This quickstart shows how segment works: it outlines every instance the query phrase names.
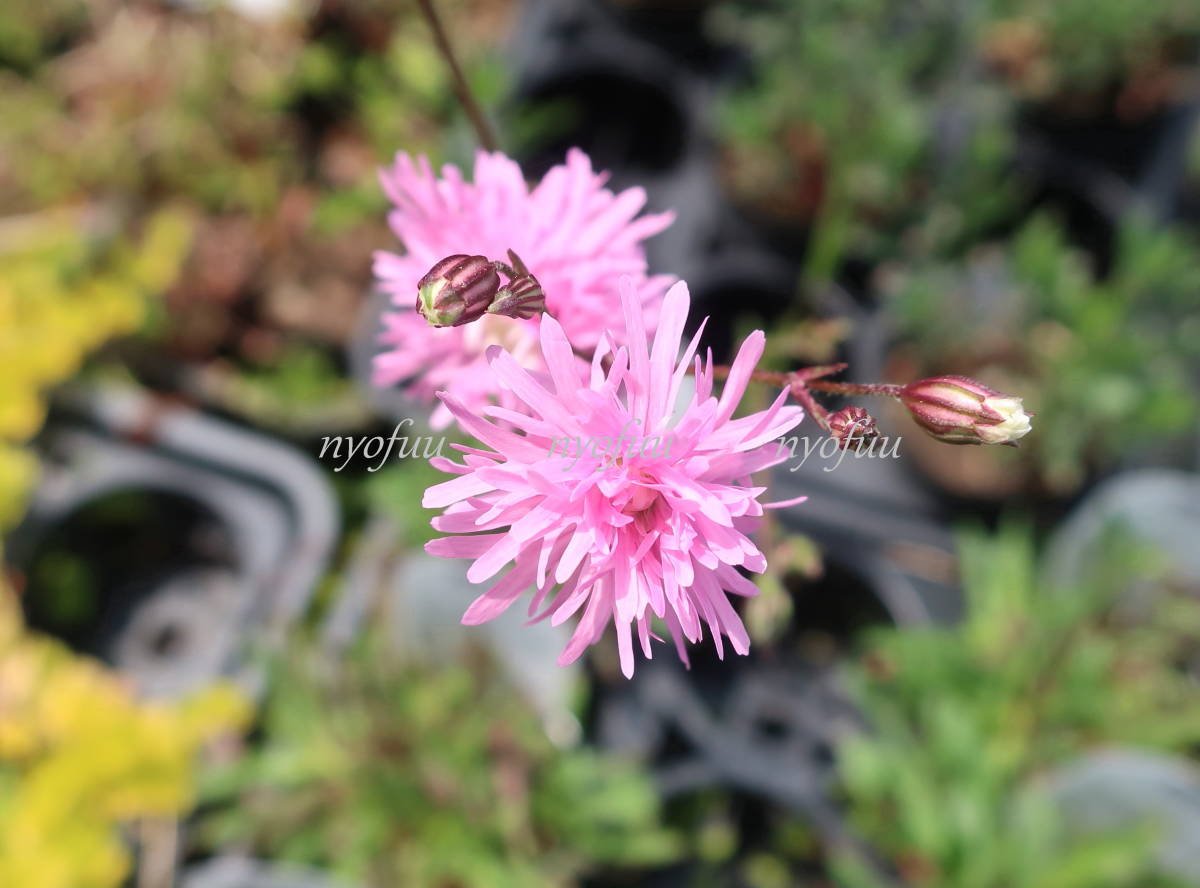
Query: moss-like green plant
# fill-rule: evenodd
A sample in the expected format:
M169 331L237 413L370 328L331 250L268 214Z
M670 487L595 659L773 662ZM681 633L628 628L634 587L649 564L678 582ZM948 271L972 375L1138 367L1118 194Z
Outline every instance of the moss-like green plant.
M1052 4L1033 0L989 0L979 31L978 44L982 56L999 69L1021 98L1039 101L1072 97L1088 99L1092 110L1106 110L1093 99L1115 87L1117 104L1113 110L1129 119L1183 97L1182 83L1196 63L1195 42L1200 36L1200 8L1194 3L1160 0L1131 4L1116 0L1064 0Z
M970 5L861 0L753 4L727 0L713 17L713 31L750 51L754 73L727 98L720 116L728 177L737 196L771 214L781 214L810 226L805 259L808 281L819 284L835 275L846 258L877 260L916 245L925 253L955 251L1020 207L1025 187L1014 173L1013 120L1027 101L1051 104L1056 111L1115 112L1123 119L1135 120L1185 98L1198 61L1195 46L1200 36L1200 5L1164 0L1133 4L1118 0L988 0Z
M1041 772L1095 747L1119 743L1182 752L1200 740L1200 722L1188 676L1175 665L1200 628L1200 608L1191 597L1165 595L1152 609L1121 606L1132 577L1155 574L1155 561L1118 535L1110 539L1106 557L1077 589L1052 592L1039 583L1029 533L1012 525L993 538L972 534L962 540L967 617L954 628L886 629L874 634L854 682L872 731L839 749L839 761L853 822L910 884L938 888L1142 888L1175 884L1156 873L1150 857L1153 825L1116 834L1073 838L1035 780ZM846 858L837 863L838 882L848 888L868 888L878 883L857 863Z
M528 706L498 678L492 664L448 665L435 669L401 665L368 639L341 666L324 665L300 647L278 669L266 706L261 743L230 768L209 775L207 797L216 806L203 831L210 843L238 842L274 858L319 865L371 886L494 888L533 888L569 885L594 866L653 863L673 858L677 840L657 824L657 797L647 780L625 765L587 751L559 751L550 744Z
M952 242L990 222L1014 197L1012 185L1002 189L999 178L1010 153L1008 127L1011 106L981 81L971 79L969 23L945 5L897 5L886 0L835 0L827 2L761 6L727 5L716 19L716 30L752 51L757 73L724 106L722 115L729 174L736 192L753 203L812 224L805 265L810 279L818 283L832 277L848 254L867 259L889 255L906 229L915 226L939 244Z

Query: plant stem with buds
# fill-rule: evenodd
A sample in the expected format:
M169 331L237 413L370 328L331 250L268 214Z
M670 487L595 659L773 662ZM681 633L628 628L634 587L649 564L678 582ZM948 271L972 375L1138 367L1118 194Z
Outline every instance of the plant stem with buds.
M790 372L754 371L750 378L755 381L777 386L789 387L801 402L800 392L808 390L847 395L868 395L898 398L904 386L887 383L854 383L830 381L823 378L846 369L847 364L830 364L804 368ZM713 366L714 378L726 380L730 371L729 366Z
M789 372L753 371L750 378L755 381L789 389L792 396L825 432L831 432L830 414L812 395L813 391L850 395L871 395L898 398L903 386L885 383L869 384L834 382L823 378L843 371L849 365L842 363L812 366ZM730 367L719 365L713 367L713 376L718 379L727 379L730 372Z
M809 367L790 372L754 371L748 376L752 380L783 388L797 401L822 429L838 440L845 442L878 435L874 420L863 408L845 408L832 415L813 398L814 392L844 395L867 395L893 398L901 402L913 420L931 437L950 444L980 444L1017 446L1016 441L1030 431L1030 414L1023 409L1021 399L1002 394L973 379L954 375L931 377L907 384L834 382L824 378L847 369L847 364L830 364ZM727 366L715 366L712 371L715 378L727 379L731 371Z

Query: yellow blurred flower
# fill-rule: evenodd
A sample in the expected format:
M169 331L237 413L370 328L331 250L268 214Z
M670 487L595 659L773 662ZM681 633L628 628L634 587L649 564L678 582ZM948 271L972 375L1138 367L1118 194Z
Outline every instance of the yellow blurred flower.
M180 704L141 703L120 680L97 663L76 656L57 643L27 634L14 594L0 580L0 885L27 888L117 888L128 875L132 863L118 828L132 819L176 817L192 805L192 764L202 742L216 734L237 729L248 719L248 705L231 687L216 687ZM18 520L38 464L23 444L38 432L45 418L47 389L75 375L88 353L112 337L131 332L142 323L146 297L168 287L180 269L191 236L187 216L167 210L152 218L136 246L123 243L100 250L85 234L77 214L52 214L20 220L0 232L0 397L0 532Z
M47 390L76 374L87 354L110 338L132 332L143 322L146 297L166 289L178 275L190 243L191 227L187 213L169 209L152 216L136 244L97 245L84 231L86 227L79 213L51 213L10 222L0 233L0 365L5 369L0 378L0 532L12 524L19 515L24 494L34 477L35 462L16 447L37 433L45 419Z
M10 526L22 513L24 505L24 495L27 487L36 476L37 464L32 455L20 448L7 444L0 440L0 529Z
M193 802L192 765L202 743L216 735L242 728L249 718L249 708L244 698L230 687L217 686L181 703L148 703L137 700L129 688L98 664L74 655L58 643L30 635L24 630L14 594L0 585L0 884L37 888L117 888L128 875L132 863L118 831L120 824L141 818L175 817L185 812Z

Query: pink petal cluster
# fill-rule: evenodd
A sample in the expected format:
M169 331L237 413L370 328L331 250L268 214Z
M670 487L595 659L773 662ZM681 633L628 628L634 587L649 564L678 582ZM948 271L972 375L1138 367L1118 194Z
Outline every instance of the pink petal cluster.
M546 373L531 372L498 346L486 356L495 379L521 403L521 411L493 405L481 412L506 424L491 423L452 392L441 396L454 418L485 447L460 447L465 461L433 460L438 468L459 476L426 490L424 507L445 509L432 525L452 535L432 541L425 549L437 556L475 559L466 576L474 583L486 582L511 563L510 571L473 602L462 621L476 625L498 616L527 590L533 590L529 616L560 624L582 609L582 617L558 662L571 663L614 623L623 673L633 675L635 630L645 657L651 657L652 617L659 617L673 638L680 657L687 663L684 641L701 641L706 623L721 657L726 637L739 654L748 652L749 638L726 593L753 596L757 588L737 570L764 571L767 560L747 535L763 512L762 487L752 486L750 474L785 460L788 452L775 441L804 418L785 390L767 410L736 419L732 417L764 348L765 337L756 331L742 345L719 397L714 397L711 353L706 364L696 355L700 331L676 361L689 308L687 284L677 283L667 293L652 348L642 324L643 299L627 280L620 290L628 345L616 347L606 335L598 342L589 368L576 359L564 328L550 316L543 317L540 342ZM614 446L621 436L640 438L635 447ZM681 397L689 371L694 371L694 388ZM564 438L585 444L565 452Z
M651 330L670 277L649 276L642 241L669 226L673 214L638 215L647 201L643 188L631 188L617 194L603 187L608 174L595 172L587 155L575 148L531 190L516 163L500 153L477 153L473 182L466 182L457 167L447 165L436 178L427 160L399 153L392 168L381 172L382 187L394 205L388 221L405 248L404 254L377 252L373 268L381 289L390 294L395 311L384 314L381 341L387 348L375 358L373 382L381 387L401 384L417 399L432 401L436 392L447 391L475 411L497 400L512 406L512 398L498 392L484 355L490 345L502 345L523 366L539 368L540 354L536 348L538 321L491 316L458 328L431 329L414 309L418 281L436 263L451 254L481 255L504 261L510 248L520 256L546 293L548 311L558 317L577 348L588 354L619 312L616 302L617 280L629 275ZM439 404L431 421L437 429L451 422L447 407ZM618 326L612 333L622 342L625 332Z

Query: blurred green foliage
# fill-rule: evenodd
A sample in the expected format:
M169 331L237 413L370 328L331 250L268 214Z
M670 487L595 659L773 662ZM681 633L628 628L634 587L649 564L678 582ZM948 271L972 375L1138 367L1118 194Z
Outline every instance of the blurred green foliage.
M985 56L1007 79L1020 96L1036 100L1057 99L1058 110L1070 110L1070 103L1083 101L1085 109L1096 110L1096 93L1115 91L1115 112L1123 116L1137 117L1164 102L1182 98L1188 70L1196 64L1195 41L1200 38L1200 6L1188 0L1152 0L1129 4L1119 0L1062 0L1051 4L1032 0L991 0L984 4L977 41Z
M1092 472L1140 450L1169 451L1196 422L1195 379L1199 335L1193 307L1200 278L1200 254L1194 239L1178 230L1157 230L1131 217L1121 221L1113 257L1091 237L1089 245L1113 268L1096 271L1050 220L1025 218L1038 195L1037 163L1018 159L1018 120L1041 117L1058 124L1080 114L1137 125L1186 100L1200 61L1200 4L1171 0L1149 2L990 0L975 4L899 3L888 0L820 0L816 2L720 5L713 28L751 51L755 75L725 101L722 116L729 179L742 200L806 228L804 283L811 291L862 263L876 270L868 282L918 353L921 373L1001 371L996 379L1036 411L1035 433L1022 443L1031 484L1057 494L1073 490ZM981 458L955 476L962 489L991 474Z
M1060 4L1029 0L986 0L977 4L900 3L889 0L820 0L794 3L723 3L712 18L713 31L750 51L755 69L749 81L731 94L720 111L727 173L735 194L760 210L811 226L805 261L809 284L821 284L833 277L847 258L875 261L918 246L926 253L958 249L1020 207L1028 187L1012 174L1014 121L1025 99L1052 106L1058 114L1112 112L1133 122L1185 99L1198 62L1194 46L1200 35L1200 6L1187 0L1159 0L1135 5L1119 0L1069 0Z
M1010 108L996 89L968 78L970 59L964 52L966 22L947 4L896 4L886 0L830 0L826 2L750 6L730 3L715 20L715 29L750 48L757 68L754 80L731 96L723 109L728 170L735 192L761 207L813 225L805 266L811 282L819 284L834 275L848 254L872 259L893 252L906 228L918 225L939 243L957 240L988 224L1018 195L1000 179L1010 152Z
M409 151L441 156L444 124L457 113L447 77L413 8L383 3L317 4L309 15L254 21L219 6L201 15L105 0L85 4L63 0L38 3L19 0L0 12L0 70L6 101L5 127L0 128L0 202L7 210L35 208L67 198L118 193L123 199L189 198L211 212L247 211L260 216L272 216L288 187L310 180L324 187L370 186L375 199L361 216L380 215L385 203L374 186L374 165L401 144ZM498 67L482 62L473 75L494 96L504 82ZM449 4L456 15L467 4Z
M126 3L119 0L15 0L0 7L0 91L5 97L0 139L0 219L70 204L113 215L132 233L162 207L186 207L196 221L183 275L163 287L160 315L132 369L142 379L165 360L203 366L206 374L187 394L259 423L293 432L297 403L332 424L361 423L364 410L349 397L344 371L328 355L348 342L371 279L371 251L394 246L376 173L398 147L440 162L455 142L446 135L461 118L450 84L414 3L322 0L251 18L227 3ZM496 101L505 85L504 70L489 53L504 23L505 7L482 0L445 0L442 13L456 22L456 42L469 76L484 101Z
M373 511L391 518L397 529L399 542L411 549L419 549L440 534L432 526L428 511L421 504L424 493L427 489L444 480L445 476L423 459L406 459L402 463L384 466L369 478L365 486L366 499ZM419 446L422 454L431 437L435 449L442 433L434 434L410 427L406 430L412 442L407 445L411 448L417 447L416 438L422 438ZM451 459L456 455L448 444L442 448L444 455Z
M962 264L928 259L884 275L885 293L903 338L917 347L925 371L961 370L971 376L992 365L1000 367L1036 414L1036 433L1021 442L1050 488L1070 490L1079 483L1086 468L1108 465L1140 449L1159 447L1193 427L1200 416L1200 397L1192 380L1200 369L1200 320L1195 311L1196 294L1200 291L1200 250L1189 234L1130 222L1120 231L1113 268L1102 278L1049 217L1037 216L1026 223L1011 241L977 249Z
M39 61L76 36L86 25L87 11L83 0L9 0L0 11L0 66L22 72L32 69Z
M1029 529L1010 524L993 537L969 533L962 542L967 618L955 628L888 629L875 632L855 678L856 693L874 732L847 741L838 752L851 817L868 841L883 851L909 885L936 888L1145 888L1175 884L1155 873L1149 853L1154 830L1126 830L1121 834L1072 838L1035 779L1047 769L1094 747L1119 743L1182 752L1200 743L1200 711L1194 704L1194 682L1177 664L1200 636L1200 602L1160 586L1153 606L1130 606L1130 591L1137 580L1162 574L1157 559L1116 531L1106 545L1106 554L1072 590L1049 591L1039 582ZM879 882L848 856L835 862L838 883L849 888L870 888Z
M484 661L431 668L401 663L371 636L337 666L307 648L296 648L274 674L257 744L235 763L207 775L205 795L212 809L202 832L215 845L238 843L273 858L320 865L340 875L374 886L493 888L572 885L580 874L597 867L657 863L674 858L679 840L658 825L658 796L645 778L623 764L588 751L554 749L527 704L503 683L493 664Z

